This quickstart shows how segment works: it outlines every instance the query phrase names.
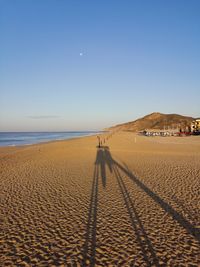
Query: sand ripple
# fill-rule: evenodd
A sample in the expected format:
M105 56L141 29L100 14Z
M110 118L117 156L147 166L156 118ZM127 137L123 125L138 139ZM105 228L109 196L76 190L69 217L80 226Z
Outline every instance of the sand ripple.
M0 177L1 184L0 221L1 225L0 238L0 266L200 266L200 261L200 198L199 185L200 169L200 153L194 151L187 154L181 144L173 149L175 145L171 144L172 149L168 150L164 144L146 141L143 136L139 138L136 145L132 140L131 134L119 134L110 139L101 149L95 148L96 140L94 136L71 141L32 146L13 150L9 149L9 154L4 150L0 155Z

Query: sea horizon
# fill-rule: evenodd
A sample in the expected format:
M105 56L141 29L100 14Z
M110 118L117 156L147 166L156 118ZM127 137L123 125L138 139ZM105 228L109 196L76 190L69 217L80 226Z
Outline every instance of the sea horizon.
M0 131L0 147L14 146L18 146L29 145L48 142L53 141L65 140L72 139L80 137L88 136L102 132L103 131L92 131L89 130L85 131L20 131L22 132L14 131Z

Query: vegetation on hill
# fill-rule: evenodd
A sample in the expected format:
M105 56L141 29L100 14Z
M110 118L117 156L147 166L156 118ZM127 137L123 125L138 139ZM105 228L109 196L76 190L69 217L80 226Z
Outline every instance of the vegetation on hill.
M134 121L121 124L109 128L109 130L113 130L132 131L140 131L148 129L153 129L158 130L158 129L162 130L165 129L186 128L186 127L191 125L191 123L194 119L194 118L186 116L184 116L176 114L164 114L156 112L153 113L145 116Z

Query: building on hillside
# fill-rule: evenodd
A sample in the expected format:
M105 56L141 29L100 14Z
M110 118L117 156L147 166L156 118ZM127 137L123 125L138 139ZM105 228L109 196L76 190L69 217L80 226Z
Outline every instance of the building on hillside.
M191 131L194 133L200 133L200 118L197 119L193 121L192 120L191 127Z

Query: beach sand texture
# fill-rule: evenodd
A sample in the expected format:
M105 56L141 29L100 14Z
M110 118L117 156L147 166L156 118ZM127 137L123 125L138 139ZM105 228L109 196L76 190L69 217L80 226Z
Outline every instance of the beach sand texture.
M151 137L137 136L132 133L115 133L101 148L97 148L97 137L95 136L44 144L20 147L0 148L0 182L1 186L0 195L0 221L1 225L0 238L0 266L200 266L200 137Z

